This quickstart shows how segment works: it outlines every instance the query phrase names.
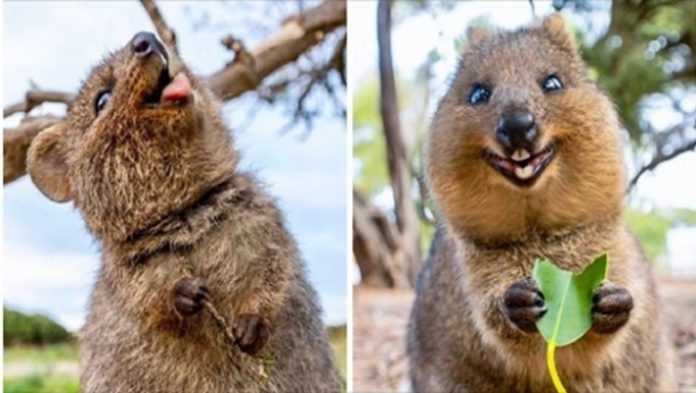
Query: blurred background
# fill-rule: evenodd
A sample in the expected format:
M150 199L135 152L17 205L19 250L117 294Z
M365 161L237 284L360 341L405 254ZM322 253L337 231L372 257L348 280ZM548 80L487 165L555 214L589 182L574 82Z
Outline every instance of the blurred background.
M36 2L5 2L3 26L5 184L4 191L4 241L2 286L4 290L4 392L63 393L77 391L77 350L74 337L85 319L86 303L99 265L98 246L86 231L83 221L70 204L59 205L46 199L22 173L9 173L8 157L22 147L22 140L35 124L63 115L66 105L60 101L76 91L82 80L103 55L126 44L140 30L155 31L152 20L140 2ZM347 207L346 145L344 52L346 47L345 6L303 0L282 2L156 2L166 23L175 31L180 54L196 75L209 76L224 68L241 64L250 56L258 56L255 66L262 67L263 47L272 37L281 38L285 19L313 13L315 20L339 15L303 36L284 45L288 52L294 50L285 62L277 62L246 92L227 98L223 116L235 135L236 146L242 153L241 167L257 173L278 200L307 264L310 281L317 288L341 368L345 370Z
M630 177L626 216L629 226L637 234L659 274L667 312L673 317L675 333L674 341L679 349L679 381L684 391L696 389L696 209L696 23L696 2L688 0L585 1L533 1L451 1L355 2L349 7L350 33L350 77L353 88L354 130L353 198L354 316L354 386L356 391L391 391L408 389L404 332L413 296L413 280L427 251L434 231L433 218L422 179L422 160L420 147L436 105L448 86L448 79L457 62L461 47L466 43L466 27L475 25L513 29L559 9L572 27L592 77L613 98L625 127L626 161Z

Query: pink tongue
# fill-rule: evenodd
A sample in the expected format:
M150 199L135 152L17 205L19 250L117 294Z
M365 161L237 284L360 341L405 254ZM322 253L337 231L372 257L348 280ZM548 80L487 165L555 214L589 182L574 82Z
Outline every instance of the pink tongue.
M191 84L187 76L183 73L178 73L175 77L165 88L162 92L161 99L162 102L173 101L181 101L186 99L191 96L192 92Z

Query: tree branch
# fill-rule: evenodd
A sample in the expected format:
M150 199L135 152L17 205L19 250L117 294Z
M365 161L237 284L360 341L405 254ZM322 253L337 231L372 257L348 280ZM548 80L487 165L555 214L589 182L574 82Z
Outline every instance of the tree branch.
M640 168L630 181L628 189L630 191L637 183L641 176L650 171L654 170L658 166L663 163L673 159L682 154L696 149L696 139L694 139L673 150L673 151L668 154L663 153L658 148L657 153L649 163Z
M3 117L8 117L18 112L28 113L36 107L46 102L63 103L68 104L74 98L74 94L66 92L49 90L32 89L26 93L24 101L13 104L8 106L3 109Z
M141 0L141 2L152 22L159 36L164 42L168 46L174 50L178 55L178 50L175 32L169 27L156 4L155 4L154 0Z
M371 205L366 197L354 190L353 195L353 252L361 274L361 282L366 285L394 288L410 288L410 284L408 266L401 242L401 237L396 227L381 210Z
M346 5L344 1L337 1L327 0L318 6L307 10L303 13L286 19L280 31L265 40L256 48L250 52L254 69L250 69L249 62L231 62L222 69L207 78L210 87L215 94L226 100L236 97L248 91L255 89L263 79L286 64L293 62L309 49L325 39L326 34L345 24L346 20ZM255 75L254 79L248 76Z
M45 116L41 117L25 117L18 127L4 130L3 137L4 153L4 163L3 182L6 184L22 176L26 173L26 162L27 150L34 137L42 130L59 122L61 118L53 116Z
M344 1L327 0L317 6L306 10L285 20L279 32L266 39L255 49L249 53L248 61L233 61L214 74L203 79L207 80L212 91L224 100L229 100L256 88L264 78L285 65L294 61L301 55L317 44L323 41L327 34L346 23L346 5ZM36 126L17 127L16 131L24 129L22 138L15 135L7 135L10 130L6 130L4 139L5 155L5 169L4 184L14 180L25 173L24 164L21 160L8 164L8 156L15 160L26 156L26 151L32 138L38 133ZM24 102L8 106L3 111L5 117L18 112L27 113L42 102L69 102L74 98L73 94L60 92L33 90L28 92ZM160 37L169 45L176 49L176 36L173 30L169 28L153 0L141 0ZM249 75L257 75L251 79ZM10 156L6 152L13 152ZM8 170L11 176L7 176Z
M346 45L346 33L342 38L334 48L331 56L328 61L311 69L301 70L296 75L291 75L284 79L258 89L260 98L267 102L271 103L275 101L278 95L282 94L291 84L300 85L302 81L306 81L300 92L299 97L294 104L291 120L285 125L281 131L283 133L296 125L300 122L304 122L307 133L311 130L313 119L321 113L321 111L306 108L306 102L311 92L315 90L315 86L319 85L323 86L329 96L335 103L339 102L331 85L328 80L331 71L337 71L341 79L341 83L345 86L343 55Z
M654 155L652 159L638 170L629 183L628 192L636 185L642 175L653 170L662 163L669 161L682 154L696 149L696 139L690 139L687 132L691 129L696 128L696 113L684 113L679 103L673 103L675 111L681 111L685 116L683 121L667 130L655 134L651 142L656 146ZM675 149L665 153L665 148L671 145L678 145Z
M391 4L389 0L381 0L378 5L378 24L379 68L381 93L380 98L380 110L386 141L388 165L395 206L397 225L402 232L407 223L403 222L409 218L408 206L410 187L410 176L406 148L403 140L399 117L399 113L391 49Z
M386 286L413 286L416 274L420 267L420 224L411 195L411 174L408 155L401 130L391 47L391 0L380 0L378 4L377 17L377 28L379 56L380 94L380 110L385 141L388 170L394 205L395 225L390 221L383 212L366 211L368 203L354 190L354 207L353 211L354 231L353 253L362 273L363 282L368 283L374 280L375 270L385 272L388 279L382 280ZM368 220L365 216L373 218Z

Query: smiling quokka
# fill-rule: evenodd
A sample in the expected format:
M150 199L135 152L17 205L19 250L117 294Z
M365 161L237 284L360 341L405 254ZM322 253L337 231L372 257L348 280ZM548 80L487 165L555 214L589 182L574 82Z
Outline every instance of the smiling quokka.
M452 84L436 110L426 148L429 187L442 217L427 263L420 275L409 331L410 374L415 392L549 392L554 390L546 368L545 343L534 324L546 312L545 299L530 276L536 257L547 257L563 268L580 273L596 256L608 252L610 263L607 283L600 286L593 300L593 329L578 342L557 350L557 363L563 383L571 392L674 392L671 348L657 299L655 279L650 264L621 220L625 183L618 118L610 101L586 75L585 67L560 15L552 15L535 27L496 33L472 28Z
M70 107L65 121L39 134L31 145L28 160L29 174L39 189L51 199L60 202L72 201L102 247L102 263L91 298L87 320L80 334L81 389L84 393L340 392L340 382L322 323L315 293L306 280L303 263L273 199L262 190L251 175L236 170L238 158L229 132L222 122L220 102L150 33L138 33L128 44L94 68ZM208 303L229 323L229 335L204 307Z

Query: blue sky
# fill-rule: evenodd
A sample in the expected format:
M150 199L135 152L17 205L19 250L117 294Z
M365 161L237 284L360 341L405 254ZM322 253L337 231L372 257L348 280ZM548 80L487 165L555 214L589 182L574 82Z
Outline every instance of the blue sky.
M252 123L243 129L237 129L246 122L246 113L255 103L246 97L229 102L225 107L225 119L234 132L237 146L242 152L242 168L254 170L278 199L308 265L310 279L320 294L326 322L343 323L346 319L347 208L346 203L346 133L343 119L326 116L318 120L311 135L301 142L298 137L302 130L284 134L278 133L288 118L281 110L268 108L259 112ZM98 246L87 233L79 214L68 204L62 205L51 202L41 195L28 179L24 178L4 188L4 232L3 283L5 303L27 311L48 313L74 330L83 322L87 298L98 267ZM9 2L4 4L3 67L3 99L5 105L21 100L31 81L42 88L75 91L91 66L107 51L123 46L137 31L153 29L141 5L135 2L32 2ZM270 10L262 3L239 4L160 2L161 9L169 24L177 30L180 53L195 73L208 74L222 67L232 56L218 43L226 32L245 39L247 46L252 47L264 34L252 28L258 20L271 29L281 20L282 6ZM62 105L46 105L35 113L61 113ZM214 28L198 28L195 21L210 20ZM4 120L6 127L16 124L19 116ZM220 28L217 16L225 12L225 26Z

